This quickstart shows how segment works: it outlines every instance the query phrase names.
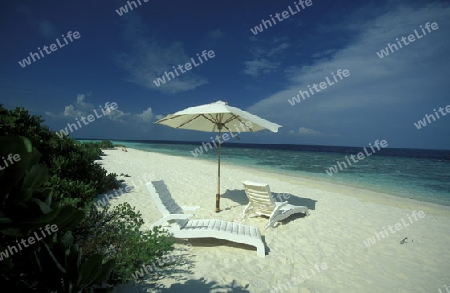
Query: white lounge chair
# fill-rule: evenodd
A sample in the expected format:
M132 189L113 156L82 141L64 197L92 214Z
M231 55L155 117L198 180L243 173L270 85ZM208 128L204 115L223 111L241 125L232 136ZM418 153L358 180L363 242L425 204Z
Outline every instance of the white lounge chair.
M288 203L288 201L280 202L275 201L271 192L268 184L258 183L247 181L241 182L243 183L246 194L249 200L248 204L245 208L242 215L242 219L250 215L263 215L269 217L269 221L265 228L273 226L276 222L281 221L293 214L298 213L302 213L309 214L308 208L305 206L295 206Z
M254 246L257 248L257 255L260 257L265 257L265 246L261 238L260 230L257 227L245 225L238 223L215 219L200 219L188 220L193 214L184 214L183 210L173 199L164 181L154 181L147 183L147 187L159 211L163 214L163 217L151 226L162 226L170 232L176 238L216 238ZM167 224L170 226L163 226Z

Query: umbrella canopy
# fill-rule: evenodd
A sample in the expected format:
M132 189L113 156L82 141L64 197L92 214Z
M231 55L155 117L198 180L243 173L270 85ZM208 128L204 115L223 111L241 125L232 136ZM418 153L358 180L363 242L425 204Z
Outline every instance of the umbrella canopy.
M188 108L165 117L154 123L156 123L180 129L184 129L208 132L219 132L226 131L232 133L237 131L242 132L254 132L262 130L269 130L276 133L281 125L273 123L235 107L229 106L226 102L218 101L217 102ZM219 138L218 143L218 184L216 198L216 212L220 212L220 154L221 142Z

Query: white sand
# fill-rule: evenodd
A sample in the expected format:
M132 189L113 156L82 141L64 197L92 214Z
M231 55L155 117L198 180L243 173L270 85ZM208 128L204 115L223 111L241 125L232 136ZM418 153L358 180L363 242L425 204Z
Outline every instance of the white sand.
M310 207L310 217L292 217L275 227L264 230L267 219L260 217L244 219L243 224L259 226L268 249L268 255L264 258L257 257L256 250L252 247L214 239L200 239L188 240L194 246L185 256L191 267L183 266L175 273L157 282L158 290L151 283L122 285L115 288L114 292L316 292L436 292L450 283L449 225L450 221L450 208L334 184L306 179L296 176L291 177L222 163L221 190L221 213L214 213L217 178L217 164L196 158L182 158L130 149L126 153L119 150L104 151L107 155L101 162L108 172L123 173L132 176L127 178L122 177L128 185L134 185L135 189L112 200L113 205L125 202L137 207L143 215L147 228L161 217L145 187L144 181L164 179L178 205L198 205L202 208L194 212L194 218L216 218L232 221L239 218L247 202L241 182L245 180L269 183L273 192L290 194L289 203ZM401 230L394 234L388 231L388 236L367 248L363 241L386 228L400 222ZM411 215L414 210L424 212L426 217L415 220ZM320 270L321 263L326 263L328 269ZM406 243L399 244L404 237L408 238ZM305 276L304 281L300 283L298 277ZM318 263L320 272L313 267ZM408 214L414 223L409 224ZM409 226L402 224L402 217Z

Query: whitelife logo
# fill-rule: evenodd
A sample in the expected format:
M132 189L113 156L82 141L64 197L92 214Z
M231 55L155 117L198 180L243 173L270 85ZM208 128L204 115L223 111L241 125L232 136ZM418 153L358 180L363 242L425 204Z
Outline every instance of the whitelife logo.
M417 129L421 129L423 127L427 126L427 124L426 120L428 120L428 124L432 124L431 123L436 121L436 119L434 115L432 113L431 115L425 114L425 116L423 120L419 120L416 124L415 122L414 124ZM445 108L446 113L445 111L444 113L444 108L440 107L439 107L438 111L440 112L442 116L445 116L450 113L450 105L447 105ZM436 115L437 119L440 119L440 117L436 109L432 109L434 110L434 114ZM432 122L430 118L434 119L433 120Z
M39 46L38 48L40 55L37 53L30 52L30 56L29 57L18 62L21 67L24 68L28 65L31 65L31 61L32 59L34 63L42 57L43 59L45 56L42 51L43 49L47 55L48 55L57 50L58 48L56 44L52 44L49 46L44 46L42 50ZM61 43L58 37L56 40L57 45L58 44L59 48L61 48L69 44L69 43L66 38L67 37L70 41L71 43L75 40L80 38L81 37L80 33L76 30L72 35L72 31L70 31L65 35L67 36L62 35L65 44L61 44ZM48 50L50 47L50 51Z
M4 158L6 157L2 157L4 165L4 168L0 163L0 171L3 170L4 170L8 167L21 160L21 158L19 154L14 154L14 155L10 153L7 157L7 159ZM7 161L9 161L9 165L8 163Z
M133 6L134 4L134 8L138 8L138 6L135 1L127 1L127 4L122 7L121 7L118 9L116 9L117 14L120 16L124 15L124 14L128 13L128 7L130 8L130 12L131 11L133 10ZM139 7L143 4L139 1L141 0L136 0L139 3ZM149 1L150 0L142 0L145 3Z
M368 239L363 241L366 246L367 247L371 247L370 246L375 244L378 239L378 241L379 241L390 235L385 227L383 225L383 231L374 233L375 235ZM389 231L393 234L402 229L407 227L414 223L409 214L407 214L407 216L409 220L409 224L402 218L400 219L401 223L399 222L393 225L389 225L388 227ZM426 214L422 211L416 212L418 211L413 211L411 216L413 217L416 222L420 219L424 218ZM375 238L376 235L377 240Z
M280 13L276 13L275 16L279 22L284 21L282 20L289 18L292 14L292 16L296 14L301 11L299 4L302 8L302 10L305 10L307 6L308 7L312 5L312 0L308 0L304 1L303 0L299 0L297 5L297 2L294 2L297 11L296 12L290 7L292 6L288 6L289 12L288 11L284 11L280 14ZM262 20L260 25L254 27L254 29L250 29L251 32L255 35L259 34L257 33L262 33L265 27L266 31L269 27L272 27L272 23L273 21L273 25L276 25L277 23L272 15L270 15L270 17L272 21L263 19ZM281 18L280 19L280 15L283 17ZM263 27L264 24L264 28Z
M40 234L42 234L42 237L39 237L39 234L36 232L33 233L35 237L31 236L26 239L22 239L20 242L16 240L17 245L8 246L6 250L4 251L0 251L0 261L9 257L16 253L17 253L22 250L22 248L21 244L26 248L30 245L31 245L45 238L51 234L52 231L54 233L58 231L58 228L56 224L51 225L51 227L48 223L45 227L46 234L40 227Z
M78 127L81 128L83 127L77 117L76 120L75 118L76 122L77 122L78 126L74 123L70 124L71 123L67 123L67 127L64 128L59 131L55 132L56 134L59 138L63 138L65 136L69 135L69 130L71 134L74 130L78 130ZM118 108L117 103L113 102L113 103L106 102L105 105L106 111L100 104L99 109L100 107L102 112L105 116L107 115ZM91 122L95 121L95 116L91 114L87 116L88 123L84 120L87 118L83 116L80 118L84 125L87 125ZM96 110L94 108L93 112L94 112L96 117L99 118L103 117L102 115L98 114Z
M406 37L402 36L401 40L405 46L415 41L417 36L417 40L424 37L424 36L428 34L426 33L424 28L420 25L423 35L419 34L416 29L414 30L415 36L414 34L410 34L407 38L409 42L406 41ZM392 44L388 43L386 48L381 50L378 52L376 52L379 58L381 59L389 55L389 48L391 51L391 53L394 53L393 47L397 52L399 49L396 44ZM429 34L431 32L430 28L430 26L432 30L436 30L439 28L437 23L435 22L432 23L428 22L424 25ZM396 39L397 43L400 48L403 48L401 43L397 37Z
M337 163L338 164L331 167L327 170L325 170L328 175L331 176L335 173L337 174L339 170L338 171L338 166L341 171L343 170L342 165L346 168L347 168L347 164L343 161L342 162L338 161ZM364 159L365 157L364 153L360 152L356 155L357 159L356 160L355 155L351 154L350 157L353 162L356 163ZM374 142L374 146L380 151L380 145L383 149L384 148L388 146L388 144L386 140L382 140L382 141L377 140ZM363 148L366 155L369 156L375 153L377 153L376 152L370 142L369 145L371 149L372 149L373 153L368 152L365 146L364 148ZM351 162L347 156L345 156L347 162L351 167Z
M155 80L153 80L154 84L158 87L162 84L166 84L166 79L167 77L167 82L175 78L175 75L178 76L180 75L174 65L172 67L174 70L175 74L172 72L170 70L169 72L165 71L163 76L159 77ZM203 63L203 61L199 54L197 52L198 61L199 59L200 64L196 63L193 57L191 58L192 64L190 62L186 63L185 65L181 65L179 64L177 68L182 72L180 73L184 73L192 69L192 65L193 63L194 67L196 67ZM212 59L216 56L213 50L208 50L210 51L203 50L202 54L201 55L205 61L209 61L208 57ZM185 70L186 69L185 71L183 70L183 66Z
M221 136L217 135L213 140L213 137L210 137L211 141L216 149L217 147L216 141L221 144L229 140L231 135L232 138L236 137L239 141L239 136L237 135L241 133L241 132L238 127L234 124L235 129L233 130L238 132L238 134L233 133L232 131L221 134ZM203 142L201 146L199 148L195 148L191 153L194 157L198 157L201 154L203 154L203 147L205 151L206 152L213 148L211 144L208 142ZM252 128L252 124L249 120L244 123L240 122L239 127L241 127L242 131L247 131L247 130ZM219 139L222 138L222 141ZM209 146L209 149L206 147Z
M312 87L308 85L309 92L311 93L311 97L314 93L313 88L317 94L318 93L322 90L326 89L327 87L339 82L340 81L345 77L351 76L349 70L345 69L344 70L340 69L336 72L335 76L334 72L331 72L332 75L335 82L330 81L330 80L327 75L326 79L327 83L323 81L318 84L314 83ZM306 91L299 90L299 94L290 99L288 99L288 101L293 107L296 103L300 103L301 101L306 99L306 97L310 98L310 94ZM336 74L339 78L341 79L339 80L337 79ZM302 100L300 97L301 94Z

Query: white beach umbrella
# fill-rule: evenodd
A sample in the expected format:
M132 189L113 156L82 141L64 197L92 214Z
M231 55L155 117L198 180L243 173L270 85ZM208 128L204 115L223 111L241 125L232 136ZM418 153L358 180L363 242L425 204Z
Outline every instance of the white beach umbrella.
M269 130L276 133L281 125L273 123L235 107L229 106L226 102L218 101L217 102L188 108L184 110L169 115L155 122L156 123L180 129L194 130L208 132L218 132L220 137L222 131L230 132L231 136L236 132L254 132L262 130ZM220 212L220 159L221 141L219 138L218 143L218 181L216 199L216 212Z

